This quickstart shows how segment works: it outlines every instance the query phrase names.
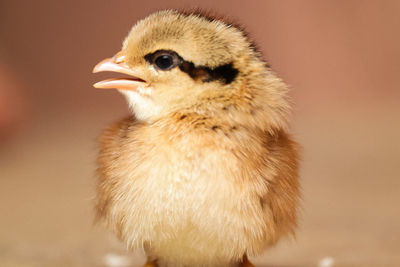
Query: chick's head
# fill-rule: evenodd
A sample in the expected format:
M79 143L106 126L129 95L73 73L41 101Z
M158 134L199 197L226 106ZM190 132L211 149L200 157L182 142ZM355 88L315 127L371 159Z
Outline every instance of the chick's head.
M185 14L169 10L155 13L138 22L131 30L123 43L122 50L116 54L113 58L102 61L95 67L94 72L105 71L112 71L124 73L133 76L128 79L111 79L97 83L94 87L105 88L116 88L125 95L132 110L137 118L143 120L152 120L178 112L187 111L216 114L220 110L249 110L263 109L265 102L270 102L271 110L285 110L287 106L284 96L286 91L286 86L270 72L242 31L229 24L194 14Z

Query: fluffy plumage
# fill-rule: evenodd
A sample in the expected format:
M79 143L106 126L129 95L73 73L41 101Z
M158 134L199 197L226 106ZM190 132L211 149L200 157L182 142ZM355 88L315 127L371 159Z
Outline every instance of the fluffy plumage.
M118 87L126 96L134 115L110 126L100 137L100 150L98 159L97 216L113 231L132 248L144 248L150 260L161 266L235 266L241 263L246 255L255 256L284 236L293 234L296 226L296 210L299 199L297 146L288 133L287 118L289 107L287 96L287 86L269 69L243 33L237 28L218 20L211 20L194 14L182 14L175 11L163 11L151 15L137 23L126 38L119 56L123 55L123 59L113 58L115 62L135 71L144 85L139 85L134 91ZM172 69L161 70L151 55L166 51L175 62Z

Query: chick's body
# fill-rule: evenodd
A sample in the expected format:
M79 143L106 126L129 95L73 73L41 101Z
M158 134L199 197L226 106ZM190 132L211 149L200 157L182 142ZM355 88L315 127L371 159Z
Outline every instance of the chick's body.
M100 138L99 179L97 194L97 215L132 248L144 248L149 258L161 266L236 266L242 262L246 255L256 255L285 235L292 234L296 225L296 209L298 200L297 159L296 145L287 132L286 120L288 109L286 97L287 87L265 65L241 31L220 21L211 20L195 15L184 15L171 10L154 14L139 22L128 36L119 57L112 58L113 63L140 74L140 84L132 91L120 85L116 86L126 95L134 115L114 124L105 131Z

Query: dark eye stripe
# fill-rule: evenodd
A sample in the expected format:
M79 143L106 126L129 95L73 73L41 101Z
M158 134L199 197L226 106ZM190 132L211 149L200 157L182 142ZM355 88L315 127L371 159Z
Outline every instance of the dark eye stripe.
M207 66L195 66L194 63L185 60L174 51L170 50L158 50L154 52L149 54L144 57L147 62L154 65L159 69L164 70L169 70L176 67L180 67L180 70L188 74L191 78L205 82L220 81L225 84L229 84L234 81L237 76L239 72L234 66L232 62L230 63L224 64L214 68L211 68ZM167 55L171 56L173 60L173 64L168 68L163 69L158 66L155 62L160 55Z

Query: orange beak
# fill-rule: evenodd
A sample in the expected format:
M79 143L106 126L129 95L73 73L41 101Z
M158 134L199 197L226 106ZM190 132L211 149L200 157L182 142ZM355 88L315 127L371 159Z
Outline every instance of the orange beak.
M96 88L107 89L115 89L136 91L138 87L146 87L149 85L147 81L141 77L144 75L136 71L128 66L125 61L125 56L120 52L113 57L105 59L98 63L93 69L93 73L104 72L104 71L115 72L129 75L132 78L119 78L109 79L95 83L93 86Z

